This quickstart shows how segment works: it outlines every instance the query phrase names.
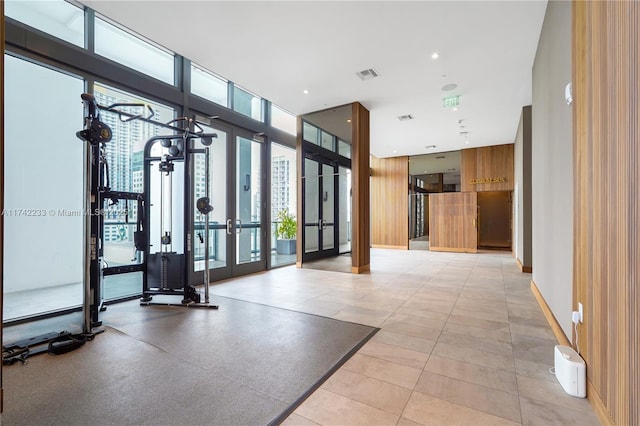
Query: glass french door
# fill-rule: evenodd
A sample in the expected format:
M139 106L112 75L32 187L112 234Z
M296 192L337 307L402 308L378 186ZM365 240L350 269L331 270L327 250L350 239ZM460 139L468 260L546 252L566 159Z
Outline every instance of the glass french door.
M336 211L338 211L336 192L338 167L327 162L312 158L305 158L304 172L304 246L303 261L315 259L338 254L336 239Z
M262 171L265 148L263 142L254 140L252 134L241 129L224 126L214 122L208 126L202 125L205 132L218 134L209 147L209 172L208 196L213 209L209 214L209 258L210 280L213 281L246 274L266 269L265 250L265 242L266 229L263 222L265 205L263 203L265 183ZM193 170L192 195L193 212L192 247L193 270L191 281L192 285L202 284L204 279L205 257L205 216L194 207L198 199L206 195L206 158L204 146L195 146L192 163Z
M262 201L262 194L265 184L262 171L263 143L252 139L252 135L240 134L236 132L235 139L235 210L234 208L235 218L231 218L233 223L228 222L228 233L234 233L234 268L235 274L244 274L265 269L266 263L263 255L265 243L263 221L265 206Z
M351 170L346 167L340 166L338 174L338 204L340 208L336 210L338 215L337 221L338 231L338 246L339 254L345 254L351 252L351 221L352 215L351 211L352 203Z

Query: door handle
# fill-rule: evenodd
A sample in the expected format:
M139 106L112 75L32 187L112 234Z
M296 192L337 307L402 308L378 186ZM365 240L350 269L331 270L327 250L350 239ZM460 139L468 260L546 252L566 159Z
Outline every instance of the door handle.
M240 234L242 231L242 221L240 219L236 219L236 234Z
M232 219L227 219L226 223L227 229L227 234L230 235L232 234L233 225L232 223Z

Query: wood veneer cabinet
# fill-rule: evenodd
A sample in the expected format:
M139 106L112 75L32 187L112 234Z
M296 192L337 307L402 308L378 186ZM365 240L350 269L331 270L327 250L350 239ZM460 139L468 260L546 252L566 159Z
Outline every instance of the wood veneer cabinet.
M438 251L469 252L473 253L477 252L477 224L476 220L477 204L477 192L458 192L454 193L429 194L429 223L430 235L429 240L430 250Z

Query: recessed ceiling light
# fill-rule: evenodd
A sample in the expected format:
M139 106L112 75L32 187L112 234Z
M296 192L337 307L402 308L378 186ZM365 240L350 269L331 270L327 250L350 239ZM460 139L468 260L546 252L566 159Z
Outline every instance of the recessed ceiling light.
M305 94L308 94L309 92L309 91L305 89L304 91L303 89L303 93Z
M437 59L439 56L440 55L436 52L434 52L431 56L432 59Z
M467 139L465 142L465 144L469 144L470 143Z
M348 122L346 123L350 123L353 121L350 119L345 120Z
M397 150L393 150L393 153L397 153Z
M453 111L457 111L459 109L457 107L453 107L452 109Z
M443 91L449 91L453 90L457 88L457 84L453 83L450 83L445 85L440 89Z

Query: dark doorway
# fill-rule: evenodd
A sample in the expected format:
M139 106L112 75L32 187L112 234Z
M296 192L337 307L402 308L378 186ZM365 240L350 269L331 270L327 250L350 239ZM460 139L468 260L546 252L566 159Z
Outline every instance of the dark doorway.
M510 250L512 247L512 204L510 191L490 191L488 192L478 192L477 196L478 210L478 248L485 249L503 249Z

